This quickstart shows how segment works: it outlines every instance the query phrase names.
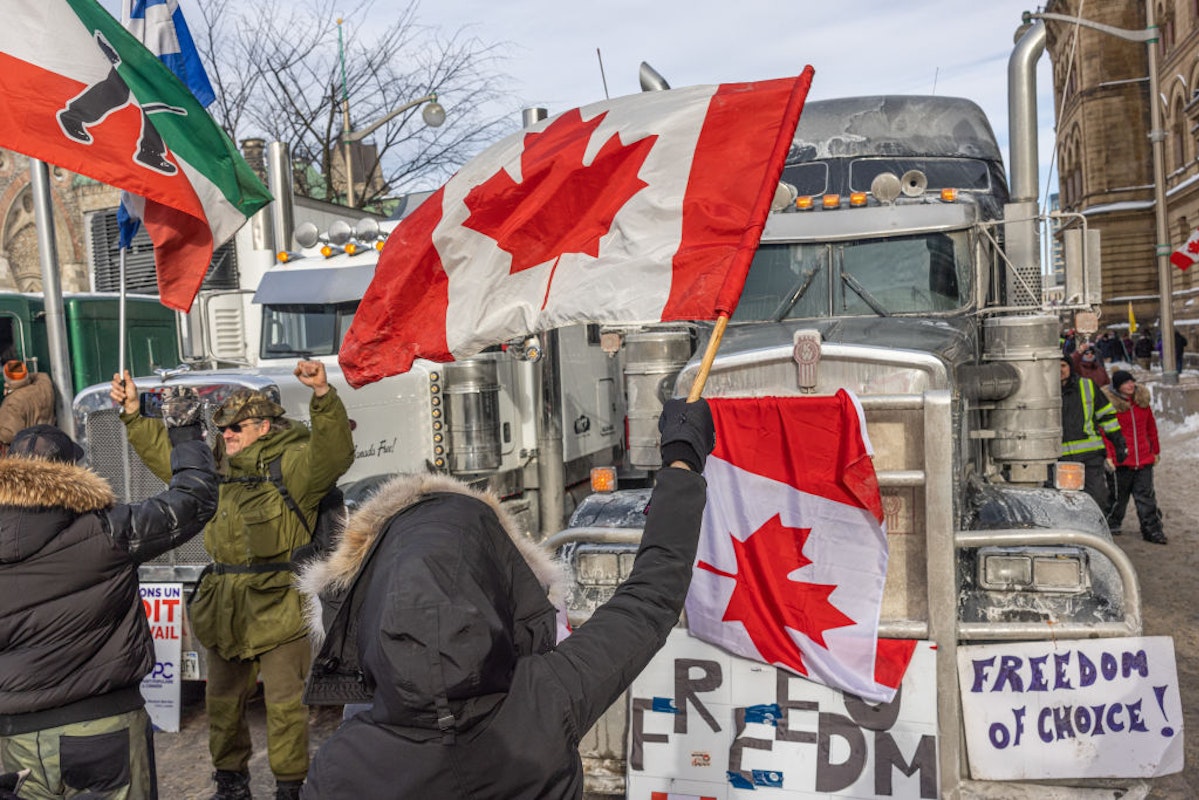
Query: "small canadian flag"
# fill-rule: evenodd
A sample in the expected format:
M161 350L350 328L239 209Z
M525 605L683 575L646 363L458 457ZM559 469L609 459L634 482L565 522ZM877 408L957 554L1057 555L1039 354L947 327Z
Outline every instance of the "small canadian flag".
M1170 262L1181 270L1186 270L1199 260L1199 227L1192 232L1190 236L1184 244L1174 250L1170 258Z
M860 404L844 389L833 396L714 398L710 401L718 444L704 467L708 493L693 579L685 605L690 634L744 657L771 664L872 702L892 702L916 645L912 640L878 639L878 627L889 554L881 498Z

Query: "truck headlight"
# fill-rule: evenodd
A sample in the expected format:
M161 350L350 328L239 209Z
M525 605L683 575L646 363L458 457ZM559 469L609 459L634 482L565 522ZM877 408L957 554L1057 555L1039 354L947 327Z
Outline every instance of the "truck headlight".
M1082 593L1090 587L1089 572L1089 559L1086 551L1067 547L1039 547L1023 549L999 548L981 548L978 552L978 580L982 588L994 591L1028 591L1058 593Z
M580 586L599 587L614 587L626 579L631 571L635 553L601 552L577 553L573 561L573 570L575 579Z

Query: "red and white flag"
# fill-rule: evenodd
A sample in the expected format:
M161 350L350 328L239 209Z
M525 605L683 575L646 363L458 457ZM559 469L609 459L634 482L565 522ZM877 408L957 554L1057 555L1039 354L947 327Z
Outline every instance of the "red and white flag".
M340 362L351 385L359 386L408 369L416 357L446 362L533 332L580 322L633 323L711 318L734 310L771 203L813 73L810 66L796 78L641 93L568 111L497 143L470 162L392 232L341 349Z
M1191 233L1191 234L1185 243L1179 247L1175 249L1170 257L1170 262L1181 270L1185 271L1199 259L1199 227Z
M708 490L696 568L685 606L691 634L741 655L775 665L871 701L892 701L912 653L914 641L878 640L877 633L888 555L881 500L860 405L844 389L833 396L710 399L718 442L705 467Z

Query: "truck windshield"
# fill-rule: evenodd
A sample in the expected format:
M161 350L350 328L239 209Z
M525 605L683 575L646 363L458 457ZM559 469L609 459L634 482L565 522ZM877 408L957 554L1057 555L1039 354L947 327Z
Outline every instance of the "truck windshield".
M265 359L336 355L358 305L357 301L349 303L320 305L264 305L263 319L261 357Z
M830 243L787 244L763 243L754 257L733 321L760 321L845 316L919 314L952 311L969 302L971 279L969 241L964 231Z

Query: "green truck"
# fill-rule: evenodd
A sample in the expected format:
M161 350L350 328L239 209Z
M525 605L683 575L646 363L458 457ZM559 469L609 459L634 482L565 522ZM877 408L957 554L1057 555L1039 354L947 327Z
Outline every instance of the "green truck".
M72 386L57 388L70 398L86 386L109 381L118 368L119 300L116 293L82 293L63 296L63 307ZM180 362L179 343L175 312L163 306L155 297L131 295L126 297L127 341L126 365L134 375L152 374L154 370L173 367ZM0 294L0 359L23 359L30 369L50 374L50 351L46 321L45 301L41 294L8 292Z

